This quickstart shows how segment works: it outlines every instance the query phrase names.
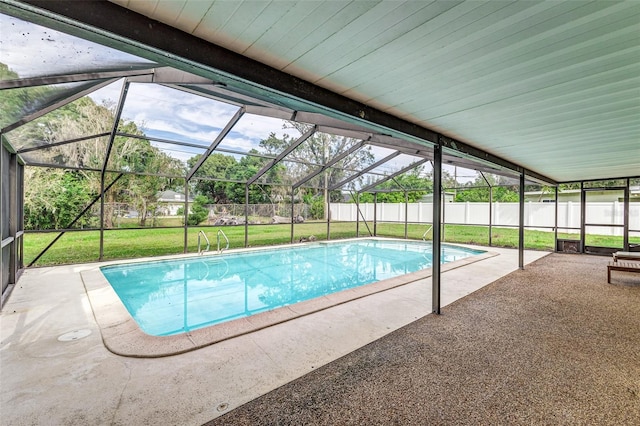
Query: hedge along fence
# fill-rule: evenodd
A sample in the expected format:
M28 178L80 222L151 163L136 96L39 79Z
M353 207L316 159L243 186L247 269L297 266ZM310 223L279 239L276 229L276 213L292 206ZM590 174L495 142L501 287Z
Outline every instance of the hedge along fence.
M377 203L375 215L378 222L432 223L432 203L410 203L406 204ZM489 226L489 202L468 202L460 203L450 202L443 204L444 222L448 224L480 225ZM624 209L622 201L596 202L586 203L586 222L605 225L622 225L624 221ZM541 202L525 202L525 210L524 225L530 229L551 231L555 226L555 203ZM579 233L580 223L580 202L558 202L558 227L561 231L569 233ZM519 225L519 204L494 202L491 209L491 225L510 227ZM350 203L332 203L330 206L331 220L340 221L355 221L358 216L357 205ZM640 203L630 203L629 220L629 230L640 231ZM589 226L587 230L590 234L621 236L623 232L622 227ZM370 222L374 221L374 203L360 203L360 210L366 221Z

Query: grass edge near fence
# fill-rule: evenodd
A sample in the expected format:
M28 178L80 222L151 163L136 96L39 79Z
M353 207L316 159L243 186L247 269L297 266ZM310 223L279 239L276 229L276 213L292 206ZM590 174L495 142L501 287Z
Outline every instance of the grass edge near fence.
M115 260L158 256L184 253L184 228L146 228L140 229L106 230L104 244L104 260ZM96 262L99 257L99 231L67 232L34 266L47 266ZM249 225L249 247L286 244L291 242L291 224L281 224L279 225ZM444 242L488 246L488 226L458 225L446 225L444 229ZM216 250L216 234L218 229L223 229L230 241L230 248L244 248L244 226L229 226L227 227L190 227L187 232L188 252L197 252L197 234L201 229L208 235L212 245L211 250ZM43 233L27 232L24 236L24 262L27 266L33 259L58 233ZM554 251L554 232L549 232L525 229L525 249ZM319 240L326 240L327 222L307 222L294 225L294 242L313 235ZM494 226L492 230L492 245L496 247L518 248L518 228L503 228ZM331 222L330 240L356 237L356 224L352 222ZM378 223L377 227L377 236L404 238L405 228L404 223ZM407 238L419 240L430 224L407 224ZM598 236L590 236L594 242L590 245L615 246L622 241L622 237ZM368 235L368 229L361 223L359 228L360 236ZM576 234L559 234L558 238L576 239ZM640 237L634 237L632 242L640 243ZM428 232L429 240L432 234Z

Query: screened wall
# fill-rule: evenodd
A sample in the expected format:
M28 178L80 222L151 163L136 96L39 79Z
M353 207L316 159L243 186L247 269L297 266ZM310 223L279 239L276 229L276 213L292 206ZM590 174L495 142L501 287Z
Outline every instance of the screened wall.
M23 174L23 166L19 161L17 155L9 150L8 145L2 141L0 155L0 213L1 235L1 257L0 280L2 288L2 303L8 295L11 288L16 283L23 265L22 239L23 237L22 202Z
M345 121L304 108L295 109L278 101L230 90L225 84L156 63L0 13L0 25L13 28L4 42L0 69L0 134L2 138L2 290L14 282L23 263L30 265L79 262L88 255L93 260L198 251L207 234L216 250L226 243L218 230L241 229L229 241L232 247L373 235L426 239L434 238L434 203L441 203L441 240L506 246L501 229L525 229L524 239L534 240L536 232L579 231L580 251L589 246L588 233L603 226L621 231L619 248L628 248L640 234L640 228L629 200L638 179L628 179L611 189L622 193L622 218L606 224L580 211L577 228L569 206L567 216L558 208L525 206L524 191L548 192L556 183L436 133L424 139L364 122ZM23 230L29 235L47 235L28 245L25 263ZM435 176L441 174L442 192L434 198ZM507 201L498 197L506 188L518 197ZM152 243L147 237L149 228L161 231ZM471 228L481 236L463 240ZM590 183L580 188L590 198ZM541 248L555 249L554 241ZM82 250L67 250L70 245Z

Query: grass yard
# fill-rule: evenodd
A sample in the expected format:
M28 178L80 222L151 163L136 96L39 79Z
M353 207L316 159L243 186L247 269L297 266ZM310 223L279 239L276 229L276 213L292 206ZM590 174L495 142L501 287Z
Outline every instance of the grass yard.
M147 228L145 229L130 229L106 230L104 234L104 260L110 260L154 256L183 253L184 228ZM99 231L66 232L38 261L35 266L93 262L99 260ZM291 224L270 225L249 225L248 230L248 245L252 247L285 244L291 242ZM199 231L204 231L211 243L211 250L216 250L217 246L216 236L218 229L222 229L229 239L231 248L244 247L245 226L231 226L227 227L208 227L188 228L188 252L197 252L197 239ZM444 232L444 242L473 244L489 246L489 227L481 226L446 225ZM46 233L28 233L24 235L24 261L27 266L58 234L50 232ZM554 250L554 233L525 229L525 249ZM319 240L327 240L327 222L307 222L294 225L294 242L313 235ZM492 230L492 245L502 247L518 247L518 228L494 228ZM330 239L342 239L356 236L356 224L352 222L332 222L330 232ZM405 238L405 225L398 223L379 223L376 228L377 235L381 236ZM587 235L588 245L621 247L623 238L597 235ZM423 224L408 224L407 233L409 239L421 239L429 225ZM359 232L360 236L369 235L366 225L360 223ZM559 234L558 238L576 238L576 235ZM631 242L640 244L640 237L631 237ZM431 239L432 232L427 233L427 239ZM227 243L221 238L221 247Z

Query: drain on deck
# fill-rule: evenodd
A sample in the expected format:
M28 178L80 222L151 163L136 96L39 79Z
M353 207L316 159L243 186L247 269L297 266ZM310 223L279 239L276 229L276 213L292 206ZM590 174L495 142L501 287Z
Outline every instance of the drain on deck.
M64 334L58 337L58 341L65 342L78 340L86 337L90 335L91 334L91 330L87 329L82 329L78 330L75 330Z

